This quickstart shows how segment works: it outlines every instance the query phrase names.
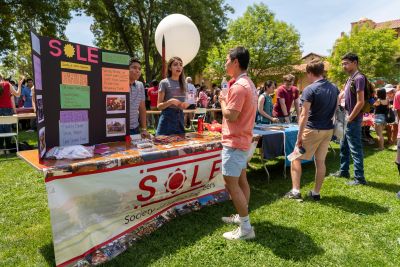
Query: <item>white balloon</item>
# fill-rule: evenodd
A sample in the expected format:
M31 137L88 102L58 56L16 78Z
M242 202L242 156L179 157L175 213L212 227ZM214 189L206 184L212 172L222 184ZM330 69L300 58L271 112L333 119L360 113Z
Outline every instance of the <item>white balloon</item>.
M181 14L171 14L162 20L157 27L155 34L155 41L156 47L161 56L162 52L162 38L164 35L165 43L165 51L166 61L175 56L179 57L183 60L183 65L186 65L192 61L197 54L200 46L200 35L198 30L195 24L187 17Z

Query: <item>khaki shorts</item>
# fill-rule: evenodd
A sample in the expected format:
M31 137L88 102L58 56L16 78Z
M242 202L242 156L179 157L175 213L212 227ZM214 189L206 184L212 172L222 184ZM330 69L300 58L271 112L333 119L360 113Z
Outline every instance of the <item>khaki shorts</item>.
M330 142L333 134L333 129L329 130L321 130L309 129L305 128L303 134L303 146L307 152L298 158L300 159L307 160L311 160L313 155L315 156L315 160L325 160L329 147Z

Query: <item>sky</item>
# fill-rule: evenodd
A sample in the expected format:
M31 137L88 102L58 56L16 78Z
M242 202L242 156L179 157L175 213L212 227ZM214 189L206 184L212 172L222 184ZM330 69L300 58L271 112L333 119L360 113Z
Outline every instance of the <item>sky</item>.
M322 55L328 56L336 39L340 36L341 32L350 32L350 23L358 21L361 17L366 17L376 22L381 22L391 20L400 19L400 0L295 0L266 0L262 1L244 0L226 0L235 10L235 14L228 14L229 19L235 19L242 16L248 6L261 2L267 5L272 12L276 14L276 19L291 24L300 34L303 55L313 52ZM75 15L66 28L66 34L70 41L87 45L93 46L94 36L90 30L90 26L93 21L90 17L84 16L78 17Z

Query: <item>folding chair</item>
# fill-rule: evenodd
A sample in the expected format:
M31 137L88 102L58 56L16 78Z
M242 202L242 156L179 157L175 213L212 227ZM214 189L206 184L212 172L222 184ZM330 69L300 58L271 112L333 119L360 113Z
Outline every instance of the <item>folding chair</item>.
M191 127L189 128L194 131L195 130L194 125L196 124L197 126L197 122L199 117L203 117L203 120L205 123L206 119L207 109L205 108L197 108L194 113L194 118L190 120Z
M19 151L18 144L18 118L14 116L0 116L0 125L10 125L11 127L11 132L7 133L0 133L0 137L4 138L5 137L13 137L16 143L16 148L17 152ZM5 149L1 149L1 151L6 151L13 150L13 148L3 148ZM14 131L12 125L16 124L16 131Z

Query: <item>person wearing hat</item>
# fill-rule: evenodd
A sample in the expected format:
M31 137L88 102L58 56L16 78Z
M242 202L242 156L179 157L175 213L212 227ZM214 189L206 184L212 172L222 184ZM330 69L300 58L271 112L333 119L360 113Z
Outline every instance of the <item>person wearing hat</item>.
M396 112L394 112L396 118L394 123L388 123L386 127L386 133L389 146L390 145L394 145L396 142L396 137L398 129L397 119ZM384 88L386 92L388 103L389 101L389 109L393 109L393 104L395 93L395 87L391 84L386 84Z

